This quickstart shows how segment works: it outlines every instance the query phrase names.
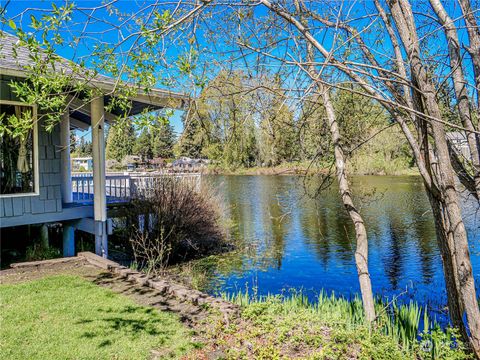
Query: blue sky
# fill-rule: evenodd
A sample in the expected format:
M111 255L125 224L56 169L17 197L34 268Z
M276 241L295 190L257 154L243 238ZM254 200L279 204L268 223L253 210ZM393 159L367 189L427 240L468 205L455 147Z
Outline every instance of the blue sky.
M221 33L217 35L218 42L206 42L203 32L207 28L201 23L196 34L197 44L203 51L202 56L205 56L198 62L207 67L209 76L214 76L218 68L232 66L239 70L246 66L242 61L230 62L228 51L232 49L229 43L236 35L234 28L230 28L228 24L223 25L225 29L219 28ZM118 40L118 31L114 30L104 34L99 33L113 27L100 21L92 22L88 31L97 33L74 48L66 46L57 48L58 54L72 60L86 59L87 63L93 59L88 57L93 47L99 40L115 44ZM40 1L15 0L8 3L6 18L13 18L25 31L29 31L30 14L40 17L42 13L41 9L51 9L52 0ZM443 32L435 25L422 26L422 33L427 34L430 49L434 54L436 49L444 51L446 47ZM166 61L174 62L178 55L192 47L185 41L191 37L191 33L187 32L178 37L180 38L166 48ZM67 30L63 30L62 35L67 39L71 39L77 33L83 32L83 22L90 10L85 10L76 13ZM154 2L149 0L136 0L132 1L122 0L114 4L120 11L131 13L144 6ZM353 17L365 15L365 8L369 9L368 13L373 13L373 1L360 1L350 3L355 4L352 8ZM368 35L367 40L373 42L379 40L378 48L379 52L390 46L389 39L378 37L373 28L372 33ZM328 50L331 46L332 40L331 32L320 29L316 34ZM443 1L452 18L460 18L460 8L452 1ZM177 110L171 120L172 125L177 133L182 132L181 112ZM423 2L412 1L418 12L431 12L427 1ZM87 1L83 0L74 2L84 8L99 6L102 1ZM176 87L171 90L193 93L191 87L179 80ZM95 14L96 19L105 20L118 19L114 16L109 16L105 10L98 10ZM261 19L267 15L267 10L263 7L257 7L254 12L255 18L261 23ZM271 53L280 55L285 49L285 43L271 49ZM356 22L366 28L373 19L364 16L363 20ZM465 67L467 76L472 77L472 69L467 58ZM465 29L459 29L459 37L467 42L467 35ZM428 18L417 16L419 25ZM58 6L64 5L65 1L52 1ZM172 5L162 5L159 10L163 11ZM29 9L25 16L21 19L18 15ZM447 73L449 68L445 67L437 71ZM130 31L125 26L121 31L126 34ZM124 51L131 44L127 43L122 46ZM176 77L175 70L171 70L172 76ZM260 34L259 44L264 41ZM7 0L1 0L2 5L6 4ZM339 4L333 1L325 4ZM286 79L287 86L292 85ZM175 3L170 1L164 1L169 4ZM458 25L464 26L459 20ZM4 29L9 29L4 24ZM283 29L278 29L280 34ZM247 57L247 61L253 60ZM218 67L214 63L218 61ZM268 66L272 65L273 61Z
M59 7L66 3L62 0L48 1L36 0L38 1L16 0L12 1L0 0L2 6L7 5L5 16L7 18L14 18L17 26L27 32L35 30L30 27L31 21L29 16L33 15L38 19L47 12L42 11L43 9L48 10L52 10L52 4L56 4ZM84 41L79 46L74 48L70 46L57 47L56 52L63 57L79 62L80 58L88 63L91 59L87 56L91 53L94 40L89 45L88 41ZM69 25L69 29L62 34L68 44L71 40L72 36L82 32L83 28L81 22L86 18L80 13L75 11L75 15ZM120 0L115 5L119 10L127 12L132 12L141 4L149 3L149 1L134 1ZM183 111L175 110L170 120L176 133L179 134L183 131L183 125L181 118ZM99 1L85 1L75 1L76 5L87 8L99 6L103 2ZM111 29L111 26L103 25L97 22L92 25L88 32L99 32L103 30ZM102 41L110 42L114 43L119 40L117 35L114 32L101 36ZM104 10L97 10L94 15L100 18L113 19ZM2 29L9 32L14 33L7 25L2 24ZM172 52L171 56L175 56L176 48L172 47ZM88 141L91 135L83 133L83 134ZM128 42L125 46L129 46Z

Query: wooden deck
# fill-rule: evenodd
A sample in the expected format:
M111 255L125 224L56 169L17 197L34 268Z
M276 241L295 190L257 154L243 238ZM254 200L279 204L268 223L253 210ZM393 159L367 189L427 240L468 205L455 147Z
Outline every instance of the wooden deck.
M200 187L201 177L201 173L127 173L113 174L106 174L105 184L106 192L107 204L116 204L125 203L141 194L143 194L153 187L157 182L167 178L174 178L186 183L198 189ZM73 203L87 205L93 204L94 196L93 175L90 173L76 174L72 177L72 191Z

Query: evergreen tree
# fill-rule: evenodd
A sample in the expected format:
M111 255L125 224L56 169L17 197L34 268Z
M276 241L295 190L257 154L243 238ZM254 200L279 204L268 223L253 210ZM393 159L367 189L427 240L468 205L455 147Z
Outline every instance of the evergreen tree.
M152 143L152 138L148 129L146 128L142 130L140 134L137 138L134 147L133 152L134 154L139 156L144 160L151 159L153 158Z
M125 156L133 154L133 148L136 140L135 131L130 121L124 120L126 121L119 121L111 126L108 132L106 150L106 159L114 159L120 162Z
M169 158L173 157L173 148L175 141L175 136L173 128L169 123L164 123L163 121L159 121L152 127L151 138L151 146L153 157Z
M165 122L163 118L158 117L150 122L149 126L144 128L136 140L133 150L134 154L142 157L142 159L150 159L158 157L163 158L169 158L173 157L173 153L175 141L174 127L167 122Z
M189 111L184 113L182 120L184 129L175 147L175 156L186 156L194 158L198 158L205 156L211 159L216 159L220 157L216 150L216 144L212 138L212 129L213 127L208 115L207 108L208 107L205 96L205 92L202 92L199 98L191 107Z
M76 153L79 157L83 157L92 156L93 151L91 142L86 142L83 136L81 136L79 142L77 150L76 148Z

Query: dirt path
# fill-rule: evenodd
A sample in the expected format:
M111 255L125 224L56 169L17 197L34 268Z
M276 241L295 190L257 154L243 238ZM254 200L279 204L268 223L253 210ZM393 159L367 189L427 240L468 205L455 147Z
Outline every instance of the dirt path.
M77 259L65 262L57 263L45 263L40 265L14 268L0 271L0 284L11 284L40 279L44 277L63 274L80 276L100 286L108 288L115 292L132 298L141 305L152 306L163 311L168 311L176 313L180 316L181 321L191 326L200 322L211 316L211 312L207 306L196 305L191 302L179 299L167 292L162 292L139 284L134 281L129 280L93 265L81 257Z
M62 274L69 275L75 275L87 278L92 279L104 272L102 269L92 265L82 258L75 258L75 259L65 262L44 263L36 266L28 266L8 269L0 271L0 284L11 284L40 279L44 277Z

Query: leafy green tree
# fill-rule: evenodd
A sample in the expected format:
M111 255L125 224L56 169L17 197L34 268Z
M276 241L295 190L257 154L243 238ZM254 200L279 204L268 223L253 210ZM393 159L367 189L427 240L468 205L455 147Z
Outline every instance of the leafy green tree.
M221 163L226 167L251 166L255 164L257 151L255 133L255 125L249 109L250 96L246 95L247 89L243 73L237 71L231 72L221 71L203 90L196 102L184 118L184 131L176 148L177 154L195 157L205 156Z
M194 158L200 157L203 153L210 158L215 159L217 155L210 156L210 153L207 149L209 145L208 132L201 127L206 124L206 120L198 111L199 105L203 104L201 96L198 101L193 104L188 112L185 112L182 118L184 129L177 142L174 151L176 156L186 156Z
M297 156L298 152L297 129L293 113L285 102L285 97L275 94L268 100L269 104L264 109L261 115L260 132L260 159L262 163L271 166L279 165L283 162L289 162L294 160Z
M343 135L343 148L348 152L352 152L355 148L368 139L376 132L386 125L388 125L388 117L386 111L376 102L371 99L354 92L355 87L351 85L351 91L343 90L336 91L333 95L333 104L337 117L338 124Z
M301 113L298 121L299 151L299 156L304 160L311 161L309 160L318 159L328 161L334 160L330 150L330 137L328 134L325 109L318 95L314 95L306 98L302 105Z

